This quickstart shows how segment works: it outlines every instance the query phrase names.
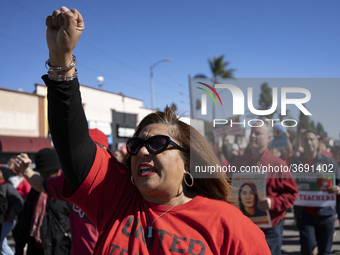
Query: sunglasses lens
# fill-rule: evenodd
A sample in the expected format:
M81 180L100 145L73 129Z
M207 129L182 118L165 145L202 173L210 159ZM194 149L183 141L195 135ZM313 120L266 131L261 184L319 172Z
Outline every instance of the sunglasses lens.
M127 149L127 150L129 154L133 155L137 154L143 141L139 138L133 138L129 140L128 141L126 145Z
M159 137L155 136L157 137L152 137L154 138L149 141L149 148L150 152L155 153L161 152L163 150L168 146L168 141L167 137Z

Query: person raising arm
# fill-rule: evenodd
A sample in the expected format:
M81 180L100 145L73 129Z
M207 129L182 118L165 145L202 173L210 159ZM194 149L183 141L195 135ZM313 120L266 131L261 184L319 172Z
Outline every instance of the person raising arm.
M46 19L47 31L47 41L50 53L49 75L42 76L48 88L49 108L48 112L49 124L54 144L59 156L66 180L63 184L62 192L63 196L81 208L97 227L100 234L93 254L175 254L179 253L192 254L271 254L262 232L234 206L230 204L231 189L227 179L222 176L216 175L208 179L201 177L194 179L191 173L194 169L190 163L191 158L198 165L205 166L218 164L218 160L207 140L194 129L180 120L168 106L163 112L157 111L146 116L137 127L133 136L126 142L129 155L126 161L126 165L119 163L112 153L95 145L88 134L87 122L81 102L73 50L84 28L84 22L79 12L62 7L60 11L56 10Z
M46 24L47 28L46 35L47 44L49 49L49 59L46 63L50 70L48 76L43 76L44 82L48 77L52 80L62 81L64 79L65 83L61 86L56 86L57 82L50 82L48 88L48 102L49 100L48 113L54 118L49 118L49 123L55 147L58 152L61 165L67 180L73 180L69 182L70 189L75 192L85 178L93 163L96 151L96 146L89 136L86 119L81 104L75 103L80 100L79 83L69 86L77 80L77 75L75 67L76 61L73 57L73 51L85 27L82 15L75 9L69 10L65 7L61 7L61 11L55 10L52 15L46 18ZM68 86L68 90L64 89ZM74 77L74 80L69 80Z

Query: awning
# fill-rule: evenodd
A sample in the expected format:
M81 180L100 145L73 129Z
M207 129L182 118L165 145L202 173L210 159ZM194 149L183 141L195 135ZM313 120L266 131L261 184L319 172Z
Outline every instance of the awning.
M34 153L44 148L52 148L52 146L51 142L48 138L42 137L29 137L7 136L0 136L0 152L29 152Z

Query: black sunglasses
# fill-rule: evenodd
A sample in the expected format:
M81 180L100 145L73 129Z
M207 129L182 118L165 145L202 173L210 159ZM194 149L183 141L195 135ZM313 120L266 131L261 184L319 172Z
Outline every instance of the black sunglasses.
M179 149L182 150L182 148L170 139L170 137L163 135L158 135L150 137L146 140L143 139L139 137L133 137L127 140L126 144L127 152L131 155L137 155L137 154L142 147L145 146L149 153L152 154L158 154L162 152L167 149L168 145L170 144Z

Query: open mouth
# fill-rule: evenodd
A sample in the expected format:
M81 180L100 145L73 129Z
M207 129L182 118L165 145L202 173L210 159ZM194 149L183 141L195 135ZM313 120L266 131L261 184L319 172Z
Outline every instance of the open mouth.
M138 176L143 177L152 175L157 174L157 172L156 167L155 169L152 165L145 163L143 163L138 166Z

